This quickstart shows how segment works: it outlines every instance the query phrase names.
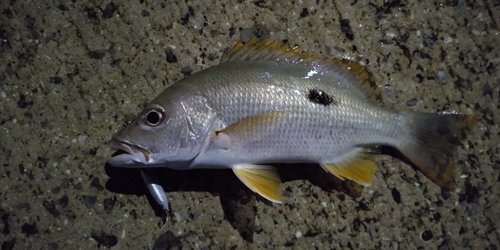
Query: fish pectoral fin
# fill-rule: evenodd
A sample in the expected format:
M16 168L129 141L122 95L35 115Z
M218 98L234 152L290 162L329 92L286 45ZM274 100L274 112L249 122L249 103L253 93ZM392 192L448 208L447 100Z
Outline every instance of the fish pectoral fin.
M363 155L356 155L356 156L345 161L344 162L336 163L321 164L322 168L342 180L347 179L353 180L353 181L364 186L368 186L372 184L374 180L375 174L377 168L375 162Z
M292 111L269 111L253 116L247 117L224 128L215 132L214 144L221 148L228 149L235 146L250 142L257 141L266 136L272 133L279 124L292 115Z
M272 202L278 203L282 203L282 190L281 181L279 175L275 167L270 166L260 165L241 165L233 167L233 171L239 179L241 181L250 189L255 192Z
M231 148L232 144L233 144L231 138L227 133L223 133L224 130L217 130L216 132L215 130L214 141L213 139L214 145L215 145L219 148L227 150L227 149Z

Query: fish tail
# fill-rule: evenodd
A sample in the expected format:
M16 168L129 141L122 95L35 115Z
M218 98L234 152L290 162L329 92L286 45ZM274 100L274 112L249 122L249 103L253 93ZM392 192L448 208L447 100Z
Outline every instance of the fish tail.
M475 125L479 120L476 116L457 114L451 114L443 115L426 113L410 112L404 112L409 125L405 130L410 133L408 140L404 140L402 145L397 148L404 155L425 175L432 181L440 187L453 191L456 189L454 152L466 137L468 133Z

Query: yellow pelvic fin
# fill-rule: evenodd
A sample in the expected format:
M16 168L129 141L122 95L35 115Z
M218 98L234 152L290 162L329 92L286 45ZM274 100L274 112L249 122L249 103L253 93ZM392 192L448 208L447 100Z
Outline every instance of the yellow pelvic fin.
M372 184L374 180L375 174L377 167L374 161L370 159L363 155L356 155L355 157L343 162L334 164L321 164L322 167L328 172L334 175L342 180L349 179L354 181L364 186L367 186Z
M296 63L300 62L307 63L315 63L327 68L331 68L334 73L340 70L356 81L350 81L359 89L354 93L359 93L367 99L380 102L382 101L382 90L376 83L376 78L363 66L356 62L341 58L321 58L311 55L305 51L301 51L297 48L292 48L287 44L280 46L277 41L272 41L268 39L264 39L258 42L254 36L251 40L244 44L240 41L227 53L223 56L220 63L235 61L286 61L292 63ZM347 84L346 89L352 89L351 84Z
M260 165L243 165L239 166L234 166L233 171L240 180L250 189L265 198L272 202L278 203L282 203L282 190L281 181L279 175L277 171L274 167L270 166Z
M269 111L254 116L248 117L242 120L232 124L225 128L217 131L215 133L214 143L220 147L227 149L240 144L243 142L250 142L258 140L272 133L275 127L292 115L292 111Z

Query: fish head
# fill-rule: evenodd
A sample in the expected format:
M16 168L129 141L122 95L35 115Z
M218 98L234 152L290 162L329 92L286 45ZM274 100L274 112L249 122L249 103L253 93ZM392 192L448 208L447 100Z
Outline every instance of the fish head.
M186 164L193 160L199 153L203 146L208 144L209 134L216 119L216 114L212 110L204 97L195 94L187 95L183 95L178 98L161 98L161 95L150 103L137 117L136 119L112 137L109 146L117 151L108 161L109 165L121 167L153 167L162 166L181 169L190 166Z

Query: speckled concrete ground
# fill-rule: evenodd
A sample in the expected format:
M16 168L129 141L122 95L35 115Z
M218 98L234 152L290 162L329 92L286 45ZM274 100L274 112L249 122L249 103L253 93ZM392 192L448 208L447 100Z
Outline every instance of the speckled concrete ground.
M498 249L500 237L499 131L500 2L496 0L475 2L471 1L298 1L294 4L279 4L272 1L183 1L147 0L128 3L85 1L0 1L0 177L0 243L3 249L86 249L90 248L141 249L243 249L270 248L324 249L337 248L366 249ZM390 156L377 157L379 169L374 186L365 188L330 177L316 165L279 167L285 185L285 203L280 205L266 202L247 190L230 171L218 170L183 171L159 170L174 214L166 228L160 229L158 214L135 170L107 168L104 164L112 152L105 142L146 103L167 86L189 74L217 64L222 54L240 39L247 39L255 35L289 42L315 54L349 58L359 61L375 74L384 90L386 105L395 109L433 112L452 111L477 115L483 119L459 153L457 177L460 181L461 191L457 193L444 192L406 164Z

